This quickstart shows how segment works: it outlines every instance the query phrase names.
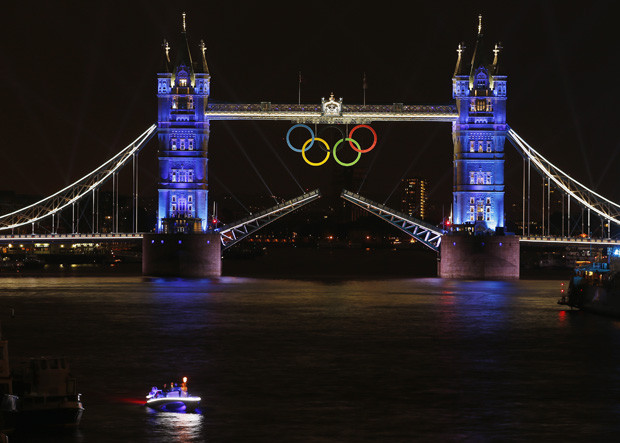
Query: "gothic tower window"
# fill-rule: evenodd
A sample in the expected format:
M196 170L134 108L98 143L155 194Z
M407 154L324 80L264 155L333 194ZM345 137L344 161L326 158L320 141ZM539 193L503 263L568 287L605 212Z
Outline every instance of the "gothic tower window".
M480 141L478 143L478 152L481 153L483 152L483 143L484 142Z
M479 200L477 204L476 211L476 220L479 221L483 221L484 219L484 211L483 213L484 208L482 202L482 200Z
M194 148L194 139L189 139L188 142L188 150L193 150Z
M192 109L194 108L193 97L188 97L187 104L187 109Z
M177 140L178 139L174 138L172 139L171 140L171 149L173 150L177 150Z
M479 112L486 112L487 110L487 103L486 99L477 99L476 102L476 111Z
M185 139L180 139L180 150L185 150Z
M487 141L486 143L486 147L487 153L493 152L492 151L492 143L491 141Z
M187 202L185 198L179 198L178 209L180 213L185 213L187 210Z
M183 69L179 69L178 73L177 71L177 75L178 85L181 87L187 87L189 84L189 76L187 71Z
M474 148L475 144L474 140L471 140L470 143L470 152L474 152Z
M484 69L485 68L480 68L479 72L476 74L475 81L475 88L478 89L487 89L488 87L488 77Z

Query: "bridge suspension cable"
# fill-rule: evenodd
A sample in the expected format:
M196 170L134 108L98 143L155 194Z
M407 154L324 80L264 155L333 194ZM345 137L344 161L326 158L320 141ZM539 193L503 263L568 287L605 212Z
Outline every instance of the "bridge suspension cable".
M508 139L524 158L529 160L542 175L552 182L561 190L577 201L581 205L609 221L620 225L620 205L602 196L571 177L566 173L554 165L526 142L511 127L507 134Z
M97 168L70 185L51 195L37 202L16 211L0 216L0 232L34 223L40 220L53 215L76 202L98 188L129 161L146 145L156 132L158 126L154 124L143 133L130 144Z

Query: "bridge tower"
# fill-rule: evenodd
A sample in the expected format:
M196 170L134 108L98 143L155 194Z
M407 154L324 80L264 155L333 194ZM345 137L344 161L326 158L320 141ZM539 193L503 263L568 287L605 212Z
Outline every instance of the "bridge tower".
M507 128L506 121L506 77L500 69L499 57L501 45L496 43L492 51L485 47L483 40L482 19L480 15L477 37L470 63L466 60L464 43L459 44L457 51L458 56L453 78L453 97L456 102L458 116L453 125L454 168L453 187L452 224L457 231L442 243L439 274L444 277L467 278L503 278L518 277L519 270L518 253L518 239L514 236L504 236L505 220L504 197L504 145Z
M193 58L187 36L186 16L183 12L181 30L177 45L172 49L164 39L161 66L157 75L159 166L158 206L156 234L148 234L143 242L143 273L151 275L167 275L204 277L220 275L221 266L219 234L209 233L208 196L208 146L210 122L205 116L210 90L210 76L206 60L206 46L200 40L198 58ZM171 62L171 49L176 53L175 61Z

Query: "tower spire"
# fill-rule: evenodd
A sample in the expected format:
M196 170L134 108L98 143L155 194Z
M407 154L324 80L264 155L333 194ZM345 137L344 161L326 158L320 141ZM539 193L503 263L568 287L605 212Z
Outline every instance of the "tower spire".
M182 32L186 32L186 14L184 11L182 14Z
M206 59L206 44L205 46L204 40L201 39L199 45L200 50L202 55L201 64L202 72L209 75L209 71Z
M478 30L478 34L480 35L482 30L482 14L479 14Z

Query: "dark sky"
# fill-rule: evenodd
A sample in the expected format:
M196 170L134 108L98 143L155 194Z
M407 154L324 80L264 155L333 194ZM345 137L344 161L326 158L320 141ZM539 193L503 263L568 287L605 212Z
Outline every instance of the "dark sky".
M486 43L503 43L502 63L508 78L508 122L518 133L562 169L615 201L620 201L618 144L620 88L616 86L620 40L613 2L583 2L573 8L572 2L408 2L318 1L309 2L166 2L154 1L22 2L3 7L0 47L1 94L3 98L0 189L47 196L99 165L145 130L156 118L156 77L163 37L171 41L174 51L183 11L187 12L189 42L193 48L204 38L212 77L212 101L297 103L297 72L303 71L302 102L317 103L332 91L346 103L362 103L362 72L367 72L367 103L451 104L451 80L459 41L473 48L479 12L482 16ZM301 193L299 186L310 189L332 181L338 167L311 168L285 145L284 137L290 124L283 122L231 123L213 122L209 151L212 195L224 195L222 184L235 193L262 192L291 197ZM450 205L452 145L450 123L375 124L381 144L359 162L365 181L360 193L384 202L403 175L423 175L430 179L433 200ZM514 203L520 200L521 161L506 142L508 199ZM141 155L141 192L154 194L155 142Z

